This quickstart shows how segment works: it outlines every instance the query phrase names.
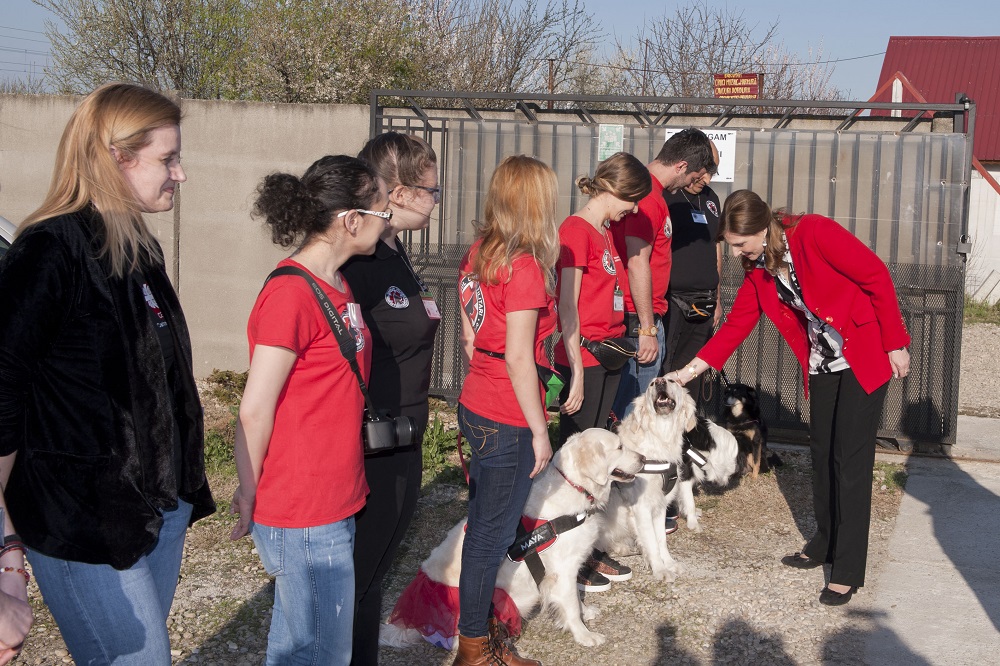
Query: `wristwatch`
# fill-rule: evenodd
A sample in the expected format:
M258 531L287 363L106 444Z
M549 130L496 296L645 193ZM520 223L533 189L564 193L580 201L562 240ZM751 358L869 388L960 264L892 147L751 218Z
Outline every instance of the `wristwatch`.
M637 332L639 336L644 336L657 337L657 325L654 324L647 328L638 327Z

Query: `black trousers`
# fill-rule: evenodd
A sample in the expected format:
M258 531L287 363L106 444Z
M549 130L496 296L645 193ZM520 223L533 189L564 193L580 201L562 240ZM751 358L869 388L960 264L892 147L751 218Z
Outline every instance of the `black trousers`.
M692 360L713 335L714 328L712 316L700 322L690 322L685 319L678 308L672 305L667 313L665 335L666 351L661 368L661 376L673 371L682 369ZM702 389L705 373L703 373L685 386L698 404L702 402Z
M818 529L803 551L810 558L832 564L830 583L854 586L864 586L869 535L875 442L888 384L868 395L859 384L852 370L848 369L837 373L810 375L810 432L812 460L814 509Z
M611 372L598 365L591 367L585 367L583 375L584 389L584 398L580 409L574 414L561 414L559 425L560 429L559 448L572 435L589 428L605 428L617 392L621 377L621 369ZM560 394L560 403L565 402L569 395L571 374L570 368L556 364L556 370L566 378L567 382Z
M378 639L382 616L382 584L414 515L418 500L422 471L422 454L420 445L401 451L366 457L364 462L366 477L370 490L365 507L356 515L356 528L354 558L356 587L353 638L352 666L375 666L378 662Z

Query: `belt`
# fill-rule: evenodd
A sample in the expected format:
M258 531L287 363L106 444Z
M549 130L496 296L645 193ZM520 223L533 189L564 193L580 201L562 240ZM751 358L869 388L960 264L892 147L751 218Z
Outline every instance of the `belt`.
M639 318L637 313L625 312L624 322L626 327L625 335L631 337L638 337L638 330L640 327ZM659 324L661 320L661 316L658 314L654 314L653 323L655 324Z

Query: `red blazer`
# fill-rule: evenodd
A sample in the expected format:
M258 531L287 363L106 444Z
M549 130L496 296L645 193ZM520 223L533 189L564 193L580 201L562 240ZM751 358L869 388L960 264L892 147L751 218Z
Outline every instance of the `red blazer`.
M835 328L843 338L843 353L861 386L870 394L893 376L887 352L908 346L910 341L888 270L880 258L850 232L833 220L819 215L810 214L802 216L797 225L786 231L790 253L805 303L811 312ZM806 325L801 314L778 299L774 277L762 268L748 271L727 319L714 336L697 355L715 369L721 369L729 357L755 327L762 312L770 319L789 345L803 369L807 396L810 347Z

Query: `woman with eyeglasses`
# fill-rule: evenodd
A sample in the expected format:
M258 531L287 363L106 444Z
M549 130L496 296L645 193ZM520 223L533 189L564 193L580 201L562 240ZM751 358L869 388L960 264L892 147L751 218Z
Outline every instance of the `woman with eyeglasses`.
M423 435L428 421L428 396L434 340L441 316L435 297L413 265L398 234L427 228L440 195L436 156L432 148L420 138L390 131L369 141L358 156L368 162L387 185L393 217L370 256L357 256L348 261L342 271L354 294L372 336L370 392L375 408L394 417L407 416L415 420L414 441L399 442L397 448L365 457L364 466L370 492L365 508L356 516L355 557L356 600L352 665L378 664L378 639L382 618L382 584L414 514L421 484Z
M545 388L540 380L538 366L549 367L543 342L555 331L554 268L559 252L556 217L557 183L553 170L535 158L517 154L502 161L492 176L474 242L459 266L459 299L462 306L462 343L470 366L459 399L458 424L470 447L468 524L463 547L459 592L459 644L454 666L474 666L485 663L530 666L540 662L522 658L507 645L491 607L497 572L508 548L514 542L517 526L533 480L548 464L552 456L545 410Z
M342 665L350 664L354 602L354 516L364 505L368 487L365 480L361 431L364 403L358 379L350 366L308 280L299 275L278 275L267 281L252 310L247 328L251 362L237 425L235 452L239 483L231 510L240 517L230 536L235 540L250 532L266 571L275 578L275 597L268 641L266 664L300 663ZM321 289L354 340L358 365L366 376L371 356L372 339L353 293L339 270L351 256L371 254L392 217L385 185L367 162L348 156L326 156L314 163L301 178L286 173L269 174L258 188L253 214L264 218L276 245L298 248L277 266L303 269Z

